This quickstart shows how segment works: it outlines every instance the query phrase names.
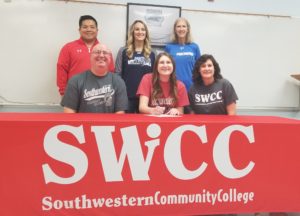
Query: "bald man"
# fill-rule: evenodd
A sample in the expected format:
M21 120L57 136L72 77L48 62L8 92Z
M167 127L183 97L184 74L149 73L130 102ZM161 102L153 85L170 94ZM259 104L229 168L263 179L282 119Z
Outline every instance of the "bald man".
M117 75L109 72L109 67L111 60L111 51L103 44L98 44L93 49L90 57L91 69L77 75L71 78L68 83L65 94L60 104L64 107L64 113L119 113L117 114L124 113L128 106L128 102L126 88L124 81Z

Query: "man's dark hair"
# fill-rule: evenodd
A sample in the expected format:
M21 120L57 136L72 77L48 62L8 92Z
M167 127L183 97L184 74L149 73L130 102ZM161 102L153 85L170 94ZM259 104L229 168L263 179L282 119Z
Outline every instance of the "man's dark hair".
M79 27L83 26L82 25L83 21L88 20L93 20L95 23L97 28L98 26L97 22L95 18L89 15L84 15L80 17L79 22Z

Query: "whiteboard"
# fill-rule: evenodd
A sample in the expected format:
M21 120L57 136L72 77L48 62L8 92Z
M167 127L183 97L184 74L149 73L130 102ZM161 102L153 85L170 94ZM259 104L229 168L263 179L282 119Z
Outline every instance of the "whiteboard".
M56 85L56 63L60 49L65 43L79 38L78 27L78 20L81 15L89 14L95 17L99 24L99 40L111 48L115 57L119 48L124 45L126 36L126 5L99 4L52 1L17 1L8 3L0 2L0 23L2 28L0 36L0 45L1 49L0 56L1 61L0 80L0 95L13 102L28 103L56 104L61 101ZM189 11L182 9L182 15L188 19L191 24L194 41L199 44L202 53L213 54L219 63L223 76L232 82L239 97L238 108L289 108L298 107L299 99L299 86L292 82L289 75L300 71L300 20L296 18L287 18L232 14L212 13L196 11Z

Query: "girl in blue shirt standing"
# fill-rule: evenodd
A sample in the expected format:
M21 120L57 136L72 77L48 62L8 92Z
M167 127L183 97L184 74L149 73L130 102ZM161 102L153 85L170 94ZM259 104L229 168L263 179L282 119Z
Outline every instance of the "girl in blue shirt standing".
M167 52L172 56L175 61L176 65L176 76L178 80L182 81L185 85L185 86L188 91L192 83L192 72L194 65L196 61L200 56L200 51L199 47L196 43L192 42L191 35L191 28L189 23L186 19L181 17L176 20L174 24L172 42L166 45L165 50Z

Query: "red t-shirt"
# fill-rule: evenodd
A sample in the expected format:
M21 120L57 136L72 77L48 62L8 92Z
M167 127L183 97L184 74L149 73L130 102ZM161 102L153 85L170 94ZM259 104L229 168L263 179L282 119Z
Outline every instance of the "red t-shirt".
M177 104L173 103L174 99L170 94L170 86L169 82L164 82L160 81L160 85L162 89L163 93L162 97L159 98L155 100L156 99L151 98L151 92L153 91L152 80L152 74L153 73L144 75L137 91L137 95L143 95L149 98L149 106L152 107L159 106L171 108L176 107L181 107L189 105L189 101L186 89L184 85L181 81L177 80L177 84L178 98Z

